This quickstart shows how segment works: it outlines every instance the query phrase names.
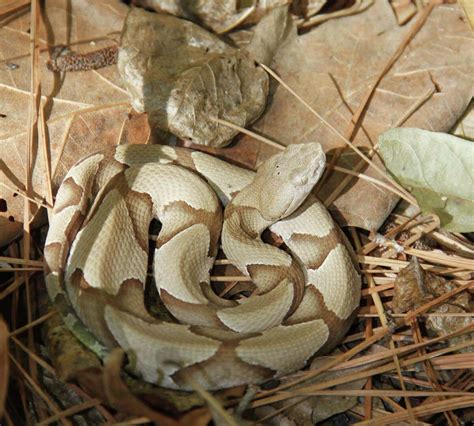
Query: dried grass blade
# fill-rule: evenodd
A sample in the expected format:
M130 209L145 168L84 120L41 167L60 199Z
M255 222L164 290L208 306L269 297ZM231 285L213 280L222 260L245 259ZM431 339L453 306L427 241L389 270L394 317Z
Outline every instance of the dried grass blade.
M420 406L413 409L413 412L416 417L421 417L447 411L463 408L472 407L474 404L474 396L463 396L461 397L453 398L448 400ZM392 424L396 422L404 421L409 419L408 414L404 412L399 412L368 421L362 421L355 424L360 426L364 425L371 425Z
M256 397L257 399L266 397L267 396L302 383L312 378L316 377L324 372L329 370L333 367L351 358L367 348L384 337L390 332L388 328L384 327L373 335L346 352L339 355L318 369L305 372L301 377L287 383L269 391L260 392Z
M53 310L46 314L27 324L26 325L14 330L10 332L10 336L15 336L24 332L42 323L58 313L57 311Z
M4 299L9 295L17 290L20 286L24 284L25 280L24 281L24 276L19 276L15 278L14 278L13 282L5 289L1 292L0 293L0 301Z
M16 360L10 353L9 357L12 363L24 378L29 387L39 396L48 407L51 412L56 415L60 413L60 409L56 404L42 389L40 385L30 376ZM71 422L63 418L61 421L64 425L72 426Z
M45 426L58 421L62 420L67 417L71 416L80 412L94 407L102 402L97 399L92 399L82 403L69 408L58 413L43 420L36 425L39 426Z
M319 390L349 383L350 382L389 372L397 369L395 362L391 362L376 368L371 368L369 367L365 370L334 379L306 386L298 389L297 391L299 394ZM400 365L404 368L423 361L427 359L432 359L447 353L452 352L469 347L474 345L474 340L468 341L421 356L419 356L400 361ZM276 395L257 400L251 403L251 408L255 408L261 406L290 399L294 396L293 392L290 391L286 392L280 392Z
M9 347L8 342L9 338L9 334L7 325L4 320L0 318L0 419L2 419L4 415L5 411L5 403L7 394L9 378L9 364L8 360L9 354Z
M10 2L2 6L0 6L0 18L2 18L11 14L13 14L29 7L30 3L30 0L17 0L13 2Z
M431 339L393 349L388 349L387 351L364 356L341 363L330 369L332 370L336 370L352 368L366 364L370 364L397 355L407 354L419 348L428 346L437 343L468 333L474 329L474 324L468 324L468 325L459 329L452 333L441 336Z
M5 256L0 256L0 262L13 263L11 264L25 265L43 267L43 261L39 260L27 259L17 258Z

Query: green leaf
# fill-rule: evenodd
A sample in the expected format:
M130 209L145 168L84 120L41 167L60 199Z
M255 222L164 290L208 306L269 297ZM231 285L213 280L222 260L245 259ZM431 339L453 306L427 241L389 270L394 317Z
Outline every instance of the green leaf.
M420 129L396 128L383 133L379 138L380 153L388 170L397 180L401 184L415 196L423 213L437 213L444 229L457 232L469 232L474 231L474 143L448 134L432 132Z

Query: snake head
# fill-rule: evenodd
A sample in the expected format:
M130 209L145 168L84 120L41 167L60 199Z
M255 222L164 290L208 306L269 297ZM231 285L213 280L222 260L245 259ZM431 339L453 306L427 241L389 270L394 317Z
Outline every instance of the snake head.
M323 173L325 165L325 155L320 143L290 144L284 151L270 158L259 167L255 181L259 183L259 205L261 213L266 220L276 221L292 214L304 201Z

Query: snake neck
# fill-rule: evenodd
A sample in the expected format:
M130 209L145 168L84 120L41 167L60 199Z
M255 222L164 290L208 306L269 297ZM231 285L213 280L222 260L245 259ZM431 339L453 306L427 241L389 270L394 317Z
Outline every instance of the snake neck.
M222 232L222 244L223 250L229 260L244 274L251 277L257 289L257 293L265 293L280 285L293 285L294 292L293 296L294 300L290 313L299 303L304 293L305 277L302 268L293 257L281 249L266 243L261 238L262 232L277 221L265 219L261 213L259 207L258 185L252 183L238 194L234 198L227 206L224 213L224 220Z

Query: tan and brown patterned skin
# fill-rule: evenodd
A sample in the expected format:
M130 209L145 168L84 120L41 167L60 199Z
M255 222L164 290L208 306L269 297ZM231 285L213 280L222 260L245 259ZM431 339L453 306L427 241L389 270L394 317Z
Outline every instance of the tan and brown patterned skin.
M324 207L310 192L324 170L325 157L320 145L313 143L290 146L264 163L255 174L200 152L165 146L119 146L112 150L96 153L82 160L70 170L58 192L45 247L46 279L49 294L59 307L67 324L81 341L101 356L117 344L127 351L135 372L145 380L170 388L190 389L185 378L189 375L207 389L218 389L243 384L258 383L302 368L311 357L331 349L347 331L360 301L360 279L350 247ZM227 257L245 274L251 277L257 289L252 296L239 302L219 298L211 289L209 272L217 252L222 226L222 246ZM160 297L177 322L158 321L146 311L144 301L144 288L147 272L149 223L157 218L162 224L154 255L154 277ZM280 236L288 248L286 252L263 242L259 236L267 227ZM221 203L226 207L222 220Z

